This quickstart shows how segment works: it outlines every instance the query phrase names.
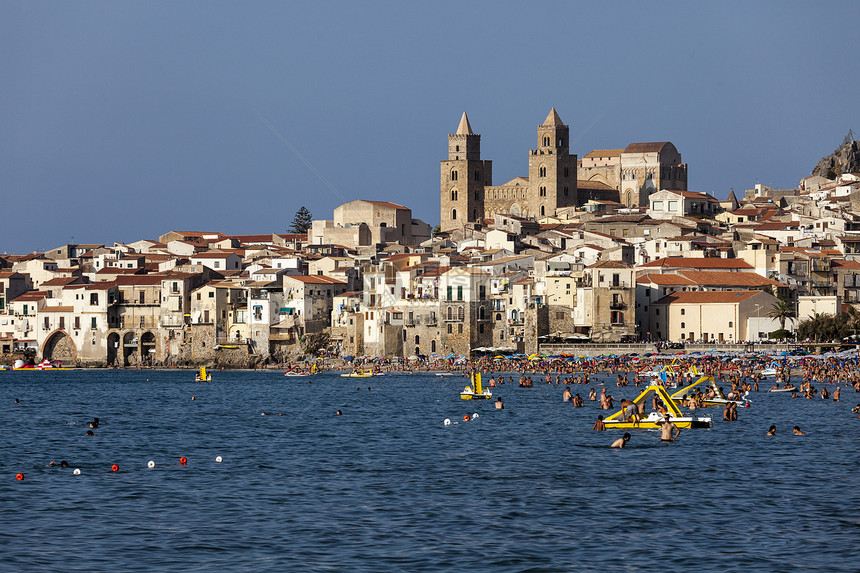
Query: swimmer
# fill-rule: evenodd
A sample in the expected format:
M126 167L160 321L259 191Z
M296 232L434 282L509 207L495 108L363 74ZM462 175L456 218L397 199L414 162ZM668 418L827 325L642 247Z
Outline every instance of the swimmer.
M99 427L99 419L98 417L94 417L93 421L89 423L89 427L95 429Z
M670 442L675 440L680 434L680 430L666 417L661 424L661 442ZM675 432L673 436L673 431Z
M597 420L595 422L592 429L594 431L604 431L605 429L605 424L603 421L603 416L599 415Z
M774 436L776 432L776 426L774 425L772 425L769 429L766 435L769 436Z
M15 404L18 404L19 403L19 399L15 398L14 401Z
M95 435L93 431L91 430L87 430L86 435L87 436L93 436Z
M798 426L794 426L793 429L793 434L796 435L800 436L807 435L803 432L802 432Z
M495 403L495 409L499 410L504 409L504 405L502 400L501 397L498 397Z
M611 444L610 448L624 448L627 442L630 440L631 436L629 433L625 433L622 438L617 439Z
M566 387L563 393L563 402L570 402L572 399L572 394L570 388L571 387Z
M342 415L342 411L341 410L337 410L335 414L339 416Z
M194 397L193 395L191 398L192 401L195 401L196 399L195 395Z

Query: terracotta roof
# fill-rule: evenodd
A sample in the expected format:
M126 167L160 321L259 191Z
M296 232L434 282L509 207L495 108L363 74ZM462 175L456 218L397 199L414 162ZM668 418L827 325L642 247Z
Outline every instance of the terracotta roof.
M47 281L43 282L41 286L64 286L79 279L79 277L57 277L59 278L54 278Z
M363 200L366 202L381 207L396 209L408 209L407 207L390 202L381 201L377 201Z
M688 278L698 284L704 286L759 287L771 286L778 287L782 287L786 286L779 282L762 276L756 273L721 271L708 271L689 270L685 271L679 271L678 274Z
M698 284L678 274L666 274L646 273L636 279L637 283L648 284L654 284L662 286L692 286Z
M208 252L203 252L192 255L190 255L190 258L195 259L222 259L226 258L231 255L235 255L236 253L232 251L228 252L220 251L206 251Z
M631 143L624 149L623 153L639 153L660 152L670 142L646 142L644 143Z
M59 306L49 307L47 306L42 308L39 312L41 313L48 312L74 312L74 306Z
M854 269L860 269L860 261L848 260L835 260L831 262L831 267L839 268Z
M598 150L593 150L583 156L583 158L602 157L617 157L621 155L624 151L624 149L596 149Z
M755 270L752 266L740 259L706 258L695 258L670 257L660 259L640 265L639 268L678 268L701 269L717 269L721 268L730 269L734 269Z
M21 302L36 301L41 300L47 297L47 293L42 291L30 291L23 293L11 301L9 302Z
M600 261L587 267L591 269L595 268L616 269L628 269L632 268L631 266L621 262L617 261Z
M308 284L327 284L344 285L347 283L322 275L288 275L283 278L286 279L291 279Z
M763 292L759 290L755 290L749 291L678 291L663 297L652 304L670 304L674 303L681 304L726 303L738 303Z

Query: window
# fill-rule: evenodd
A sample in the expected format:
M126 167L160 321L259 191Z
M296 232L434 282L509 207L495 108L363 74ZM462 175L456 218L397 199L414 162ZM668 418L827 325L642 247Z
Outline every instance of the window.
M668 201L668 205L667 210L671 212L673 212L677 211L678 207L678 201Z
M447 309L447 320L449 321L453 320L453 308L450 306L448 306Z
M546 188L545 186L541 186L539 189L539 196L541 197L545 197L546 195Z
M479 333L483 334L484 332L484 324L482 323L480 324L479 325Z
M681 328L685 328L685 323L683 322L681 322L680 326Z
M655 315L658 316L659 316L660 312L660 309L659 308L655 308Z
M196 300L201 300L202 295L203 294L199 292L197 293L196 294Z
M484 307L480 307L479 310L479 320L484 320L485 318L485 309Z
M419 335L415 335L414 341L415 339L415 344L418 345L420 340L420 339Z
M73 328L76 330L79 330L80 328L80 318L79 316L75 316L74 319L74 324Z
M564 194L565 196L569 196L569 188L568 186L564 186Z
M663 202L661 201L653 201L652 204L652 210L657 211L662 211L663 209Z
M457 200L457 196L458 194L456 190L452 190L451 193L451 199L452 201L456 201Z
M480 171L478 170L477 169L474 173L474 180L476 181L480 181Z
M458 324L458 333L461 334L463 333L463 324L461 323L462 324Z
M539 170L539 177L545 177L546 175L546 168L544 167L540 167Z
M220 267L220 261L214 261L214 267L215 269L219 269Z
M683 308L680 309L680 314L683 315L685 315L685 309Z
M453 326L450 322L447 326L447 332L448 334L452 334L453 332Z
M545 206L541 205L540 210L540 214L541 216L545 216Z
M457 218L457 213L456 209L453 209L452 212L452 220L456 220Z
M449 301L453 300L452 291L453 293L453 287L452 285L448 285L447 288L447 300Z
M733 322L731 321L730 320L728 324L729 328L732 328L733 326Z
M464 306L459 306L457 310L457 314L458 318L459 321L463 321L465 316L464 310Z
M458 174L457 170L453 170L451 173L451 180L453 181L457 181L458 179Z
M90 305L98 305L98 293L91 293L90 298ZM26 305L25 307L24 314L26 314Z
M485 285L480 285L479 288L479 300L485 300L486 298L486 289Z
M564 177L569 177L569 169L570 168L566 167L564 169Z
M463 286L457 286L457 300L459 301L463 301Z
M96 329L97 327L97 319L96 317L92 317L91 320L91 327L92 329Z

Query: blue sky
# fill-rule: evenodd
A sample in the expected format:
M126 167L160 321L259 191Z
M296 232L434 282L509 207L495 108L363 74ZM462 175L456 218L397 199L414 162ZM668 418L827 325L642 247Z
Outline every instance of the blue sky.
M594 148L614 148L640 141L673 141L689 168L689 189L724 195L761 183L791 188L841 142L850 127L860 132L859 79L855 27L860 18L859 2L485 2L0 2L0 187L2 191L0 252L23 253L71 242L98 243L154 238L169 230L211 230L234 234L284 232L302 204L318 218L329 218L335 206L356 198L395 201L413 208L413 215L435 225L439 220L439 161L446 158L446 140L465 110L482 138L482 157L493 160L494 184L527 174L527 151L536 144L536 129L553 105L571 129L571 151L581 156Z

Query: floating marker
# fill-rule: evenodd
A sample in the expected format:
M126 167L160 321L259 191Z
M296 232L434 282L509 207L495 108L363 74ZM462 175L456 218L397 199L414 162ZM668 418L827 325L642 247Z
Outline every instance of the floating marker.
M450 426L451 424L451 420L447 418L444 421L444 425L446 426Z
M215 462L220 463L222 462L222 458L221 456L217 456L215 459Z
M149 468L153 468L157 465L156 464L153 460L149 460L151 461L148 461L147 466Z
M472 418L473 419L477 418L479 417L478 413L473 413Z
M119 471L119 467L117 464L113 464L111 467L111 471L114 472L115 472Z
M180 457L179 463L181 464L179 465L185 465L187 464L187 460L186 457Z
M77 468L73 471L73 475L81 475L81 470Z
M463 416L463 421L465 422L469 422L470 420L470 416L467 414Z
M19 481L21 481L25 479L25 477L23 473L18 473L16 476L16 480Z

